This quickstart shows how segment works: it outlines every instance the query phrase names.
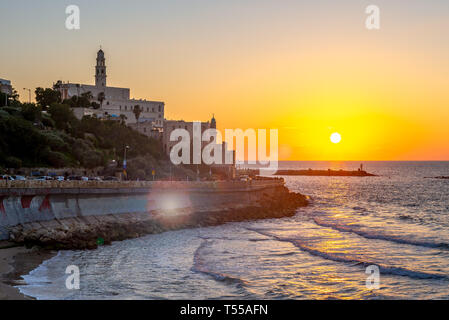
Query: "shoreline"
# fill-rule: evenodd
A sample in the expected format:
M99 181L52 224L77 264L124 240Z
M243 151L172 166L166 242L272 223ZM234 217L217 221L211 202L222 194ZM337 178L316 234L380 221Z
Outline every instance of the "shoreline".
M308 206L309 197L289 190L282 179L273 179L244 183L197 183L179 184L177 189L171 184L162 184L161 188L149 193L145 185L139 185L134 188L117 188L114 184L102 189L92 184L93 189L65 188L64 193L46 184L40 185L35 188L10 188L6 190L6 196L0 197L0 202L4 204L6 214L2 216L4 229L9 232L4 234L10 241L0 241L0 300L30 300L34 299L23 294L14 286L23 284L22 276L28 274L47 260L55 256L58 250L74 250L95 249L100 245L107 245L113 242L168 231L220 225L230 222L278 218L293 216L298 208ZM11 222L11 217L17 221ZM29 217L41 217L37 219Z
M261 220L269 218L282 218L294 215L298 207L307 206L308 202L304 196L294 193L287 197L288 201L282 205L278 203L265 203L266 207L249 207L217 212L215 216L207 212L197 212L191 215L191 219L176 217L160 219L155 226L153 219L138 221L131 219L126 225L115 222L111 224L101 221L97 221L101 223L92 229L93 233L84 231L84 235L76 228L59 239L51 237L49 243L45 243L42 239L22 242L30 245L37 244L30 249L16 242L0 241L0 300L35 300L34 298L25 295L13 286L23 283L22 276L28 274L33 270L37 268L45 261L55 256L59 249L79 249L83 250L96 249L98 245L95 234L101 233L104 238L104 244L108 246L111 242L140 237L149 234L191 228L214 226L232 222ZM93 240L93 244L88 241Z
M51 258L57 254L57 252L45 250L35 247L29 249L23 246L17 246L7 242L0 241L0 300L34 300L34 298L24 295L16 288L13 286L19 285L22 280L21 277L29 273L38 267L45 261Z

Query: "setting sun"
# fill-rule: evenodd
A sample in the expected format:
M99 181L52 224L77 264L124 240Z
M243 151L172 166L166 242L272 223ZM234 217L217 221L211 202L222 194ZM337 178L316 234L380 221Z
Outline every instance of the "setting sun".
M341 135L338 133L332 133L330 137L331 142L335 144L339 143L341 140Z

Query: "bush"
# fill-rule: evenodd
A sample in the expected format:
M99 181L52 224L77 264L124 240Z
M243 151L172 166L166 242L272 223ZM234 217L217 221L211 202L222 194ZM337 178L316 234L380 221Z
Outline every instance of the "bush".
M46 147L46 139L44 135L29 122L20 117L15 117L11 116L9 117L0 117L0 137L7 137L7 139L0 139L0 147L6 156L13 156L20 159L24 162L39 162L39 150Z
M48 128L53 128L55 127L55 123L49 114L43 114L45 113L41 114L41 121L44 126Z
M47 141L47 145L53 150L60 151L67 151L68 149L67 143L59 136L58 136L56 132L50 131L46 132L41 133L46 137Z
M18 168L22 167L22 160L19 159L15 157L11 156L10 156L5 159L5 163L6 167L11 168Z
M102 153L95 150L90 150L86 152L81 156L81 163L84 167L89 168L94 168L99 166L104 165L104 158Z
M41 109L35 105L34 104L26 103L27 104L23 104L21 110L21 114L23 118L29 121L34 122L37 120L40 120L41 116Z
M3 107L2 110L5 111L11 115L16 116L20 115L21 111L19 108L18 108L7 106L8 107Z
M70 166L71 162L69 158L65 155L62 153L53 151L49 151L47 154L47 160L48 162L51 166L59 168L66 167Z
M48 110L48 111L51 116L51 117L55 123L55 127L62 130L67 130L72 127L72 126L77 120L73 113L73 112L68 105L53 103Z
M0 109L0 117L8 117L11 115L6 111L2 109L4 108Z

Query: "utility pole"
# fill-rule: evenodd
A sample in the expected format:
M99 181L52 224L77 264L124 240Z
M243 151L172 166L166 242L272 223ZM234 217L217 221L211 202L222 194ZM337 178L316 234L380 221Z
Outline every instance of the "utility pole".
M127 165L127 161L126 159L127 151L130 147L129 146L125 146L124 151L123 169L123 173L125 174L125 178L127 179L127 171L126 173Z

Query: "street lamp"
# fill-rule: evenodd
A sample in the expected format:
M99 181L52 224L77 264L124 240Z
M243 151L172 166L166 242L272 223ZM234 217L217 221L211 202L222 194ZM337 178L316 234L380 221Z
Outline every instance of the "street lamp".
M31 89L27 88L24 88L22 89L28 91L29 95L29 102L31 105Z
M126 180L127 179L127 175L126 171L127 165L126 159L127 151L130 147L129 146L125 146L124 151L123 169L125 176Z

